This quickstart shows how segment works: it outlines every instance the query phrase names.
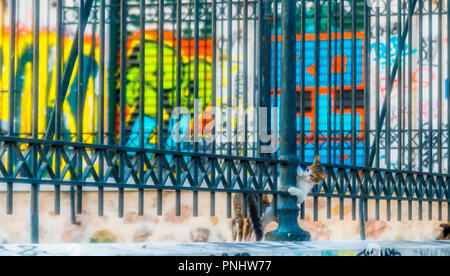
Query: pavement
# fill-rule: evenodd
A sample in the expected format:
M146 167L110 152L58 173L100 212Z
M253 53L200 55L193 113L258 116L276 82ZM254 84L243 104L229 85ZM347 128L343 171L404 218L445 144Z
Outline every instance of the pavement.
M30 245L8 244L0 245L0 256L100 256L450 256L450 241L431 241L427 242L411 241L316 241L312 242L261 242L239 243L195 243L183 244L161 243L119 244L48 244Z

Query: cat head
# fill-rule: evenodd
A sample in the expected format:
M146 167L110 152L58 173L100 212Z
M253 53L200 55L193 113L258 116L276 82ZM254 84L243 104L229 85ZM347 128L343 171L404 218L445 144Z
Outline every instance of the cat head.
M313 182L314 184L318 184L319 183L327 178L327 174L323 171L322 166L320 160L320 156L316 156L312 165L306 169L304 176L307 180Z

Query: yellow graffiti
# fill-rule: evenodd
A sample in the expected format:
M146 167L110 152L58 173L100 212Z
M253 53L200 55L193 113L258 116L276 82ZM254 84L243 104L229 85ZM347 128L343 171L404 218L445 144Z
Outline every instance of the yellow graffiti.
M352 250L339 250L339 252L338 256L356 256L356 253Z
M32 32L21 30L16 41L15 64L15 121L16 127L15 132L24 135L31 133L32 88L33 76L32 68L33 62L33 41ZM56 86L56 33L40 32L39 57L39 85L38 102L39 110L38 127L39 133L45 133L51 111L55 104ZM1 39L1 46L2 61L0 85L1 89L0 98L0 120L8 121L8 108L10 80L10 61L9 32L6 31ZM78 59L70 80L66 98L63 103L63 128L66 140L74 140L74 135L70 135L76 132L76 84ZM97 128L97 98L95 86L99 86L96 71L92 74L89 74L85 98L83 118L83 132L88 133L94 133ZM93 68L98 68L99 49L95 48L94 54L91 50L90 37L85 37L86 41L84 45L84 62L86 68L87 58L96 57L92 64ZM68 61L69 51L73 42L70 38L63 38L63 64ZM94 135L86 137L85 142L94 142Z

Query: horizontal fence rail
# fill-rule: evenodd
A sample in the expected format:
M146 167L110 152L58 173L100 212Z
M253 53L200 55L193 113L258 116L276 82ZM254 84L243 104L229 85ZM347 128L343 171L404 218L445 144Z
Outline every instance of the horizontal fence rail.
M450 24L449 1L437 0L252 0L233 1L229 0L36 0L1 1L0 16L1 31L0 116L0 185L5 185L7 213L13 214L14 186L18 183L30 185L32 242L39 242L39 195L41 185L50 185L54 190L54 214L61 214L61 187L70 188L72 223L83 210L83 190L90 186L98 189L98 215L103 216L105 188L118 190L118 217L124 217L124 193L129 190L138 191L138 214L144 215L145 190L157 191L157 215L162 215L163 191L175 191L176 215L181 215L181 192L193 192L193 215L198 216L198 193L210 193L211 215L215 215L215 193L227 193L227 216L232 217L232 196L236 193L274 196L275 205L281 202L280 217L298 211L286 189L295 183L293 169L300 165L304 170L318 154L329 177L312 190L314 220L319 221L319 199L326 200L326 219L332 219L332 200L339 200L339 219L346 219L345 205L351 202L351 219L360 219L362 239L364 236L364 219L391 220L391 203L396 202L397 220L403 220L402 207L407 205L407 220L423 220L423 204L428 204L428 219L450 220L450 148L450 100L448 96L449 53L448 40ZM306 207L304 203L300 207L300 218L305 219ZM386 216L381 216L381 203L386 205Z

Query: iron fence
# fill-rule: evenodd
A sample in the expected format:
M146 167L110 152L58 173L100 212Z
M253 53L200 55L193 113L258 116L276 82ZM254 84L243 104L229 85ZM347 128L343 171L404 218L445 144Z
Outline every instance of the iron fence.
M259 0L255 1L193 0L83 0L34 0L30 17L21 13L25 0L2 1L1 14L0 135L0 181L7 186L7 214L13 214L14 183L26 183L31 185L32 241L39 242L38 207L40 185L51 185L55 191L55 213L60 214L61 186L71 186L72 220L82 212L83 187L98 188L98 214L102 217L104 188L115 188L118 192L118 216L123 217L125 190L138 190L139 215L144 215L144 190L157 190L157 215L162 215L163 190L176 190L176 215L181 215L181 192L193 192L193 215L198 216L198 194L203 191L211 194L211 215L215 215L215 192L227 193L227 216L232 217L231 202L233 193L256 194L273 194L275 203L280 202L280 231L267 238L287 239L286 233L298 233L297 238L308 238L296 225L298 210L294 199L287 195L287 187L294 185L296 166L306 167L315 155L320 155L329 177L312 190L314 220L319 220L319 198L326 198L327 219L332 217L332 198L339 199L339 219L345 219L345 199L351 200L352 220L361 219L361 237L365 238L364 221L369 219L369 201L375 201L375 219L380 220L380 201L387 202L386 219L391 220L391 201L397 202L397 219L402 220L402 202L407 202L408 220L423 219L423 203L428 203L428 218L432 219L436 208L438 220L443 220L444 203L450 220L449 166L450 104L448 97L449 51L448 42L449 24L448 1L356 0ZM305 208L302 204L299 217L304 218ZM413 210L413 202L418 202L418 211Z

